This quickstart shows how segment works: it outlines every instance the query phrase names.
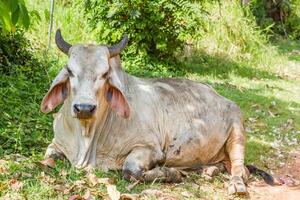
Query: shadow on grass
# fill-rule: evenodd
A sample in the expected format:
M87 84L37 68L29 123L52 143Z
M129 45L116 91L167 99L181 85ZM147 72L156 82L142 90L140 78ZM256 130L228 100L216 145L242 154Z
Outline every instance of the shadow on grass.
M260 79L268 79L275 80L279 78L276 74L269 71L256 68L256 66L249 66L249 64L245 62L237 62L233 61L225 56L217 55L210 55L202 51L195 53L192 57L187 59L185 63L186 71L192 73L196 73L200 75L211 75L216 76L219 78L224 79L228 78L230 74L235 74L241 77L251 79L255 78Z
M277 47L278 52L284 55L287 55L290 61L296 61L300 62L300 41L299 41L282 40L275 43L275 47L276 45Z
M268 157L269 156L274 156L274 150L269 143L274 141L278 141L283 145L289 147L288 141L294 138L300 139L300 134L295 134L297 130L300 130L300 112L291 112L291 107L298 109L300 109L300 104L296 102L290 101L289 102L283 101L273 96L269 97L263 95L265 89L245 89L241 90L229 84L213 84L213 86L220 94L237 103L242 110L244 116L247 133L248 138L253 138L247 144L247 158L246 156L247 163L258 162L259 167L264 167L263 163L260 163L259 159L261 155ZM291 138L287 141L285 138Z

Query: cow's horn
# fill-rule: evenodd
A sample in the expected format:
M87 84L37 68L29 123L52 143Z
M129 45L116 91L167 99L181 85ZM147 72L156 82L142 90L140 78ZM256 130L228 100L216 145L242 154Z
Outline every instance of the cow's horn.
M128 41L128 37L126 33L123 37L123 39L117 44L113 46L109 47L108 47L110 55L110 57L113 57L119 54L120 54L120 53L125 47Z
M60 29L57 29L55 37L55 41L57 45L57 46L61 51L67 55L68 55L69 49L70 49L72 45L66 42L63 38L61 34L61 33Z

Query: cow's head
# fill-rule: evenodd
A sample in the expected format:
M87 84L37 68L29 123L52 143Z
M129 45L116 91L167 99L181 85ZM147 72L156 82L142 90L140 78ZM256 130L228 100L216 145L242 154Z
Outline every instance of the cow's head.
M41 108L42 112L48 113L60 104L68 97L70 97L71 103L71 110L72 116L84 121L92 119L97 111L101 107L100 98L103 97L112 109L116 111L118 115L127 118L129 115L130 110L125 96L124 95L124 86L120 72L119 54L125 47L128 40L127 36L125 36L120 43L111 47L94 45L71 45L65 41L62 37L59 29L58 28L55 38L58 48L63 52L69 56L68 64L59 72L42 102Z

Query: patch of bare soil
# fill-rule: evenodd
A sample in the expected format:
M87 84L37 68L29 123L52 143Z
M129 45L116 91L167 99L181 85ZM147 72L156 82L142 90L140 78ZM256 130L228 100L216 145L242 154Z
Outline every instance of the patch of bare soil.
M281 168L276 171L274 176L278 183L278 186L271 186L264 183L256 181L249 183L249 195L250 199L259 199L282 200L300 200L300 149L299 149L292 152L286 162Z

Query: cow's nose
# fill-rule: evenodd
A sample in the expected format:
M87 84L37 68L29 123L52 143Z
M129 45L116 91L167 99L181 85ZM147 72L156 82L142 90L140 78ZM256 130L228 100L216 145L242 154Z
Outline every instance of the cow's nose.
M78 118L83 119L91 118L91 117L96 109L96 105L86 104L74 104L74 112Z

